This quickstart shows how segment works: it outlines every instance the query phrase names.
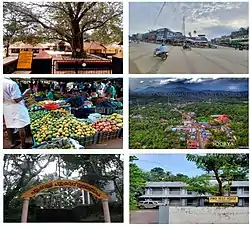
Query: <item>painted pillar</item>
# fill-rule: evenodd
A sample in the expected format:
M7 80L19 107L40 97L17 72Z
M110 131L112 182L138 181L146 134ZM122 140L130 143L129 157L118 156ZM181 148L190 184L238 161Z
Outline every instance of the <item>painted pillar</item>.
M87 204L91 204L91 199L90 194L91 193L87 192L87 202L88 200Z
M103 210L104 214L104 219L105 223L110 223L111 221L109 209L108 199L102 199Z
M28 214L29 202L29 198L25 198L23 202L22 212L21 221L22 223L26 223L27 222Z
M243 205L243 199L241 197L238 202L238 206L242 207Z
M241 196L243 193L243 192L242 188L239 188L238 186L237 191L237 196Z
M200 198L200 204L198 205L203 206L204 206L205 201L204 198Z
M85 192L86 191L82 190L82 203L85 204Z
M181 204L182 206L186 206L187 202L187 199L181 199Z

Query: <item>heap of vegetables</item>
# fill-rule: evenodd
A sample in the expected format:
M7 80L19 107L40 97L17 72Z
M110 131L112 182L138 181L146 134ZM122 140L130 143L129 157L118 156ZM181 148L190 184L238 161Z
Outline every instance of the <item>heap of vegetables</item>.
M40 105L36 104L33 105L28 107L28 111L32 112L35 111L42 110L43 109Z
M122 128L123 128L123 115L122 115L115 113L111 115L103 115L102 118L114 121L117 127Z
M41 113L35 112L33 113L39 113L37 116L35 115L32 116L32 120L31 127L34 138L39 144L46 141L50 141L54 138L61 138L66 137L75 138L84 137L96 134L96 130L85 122L80 121L72 115L67 111L61 109L47 112L45 111Z
M93 124L92 125L93 128L100 132L114 132L118 130L119 128L117 127L115 122L114 121L105 119L106 120L99 120L97 121Z

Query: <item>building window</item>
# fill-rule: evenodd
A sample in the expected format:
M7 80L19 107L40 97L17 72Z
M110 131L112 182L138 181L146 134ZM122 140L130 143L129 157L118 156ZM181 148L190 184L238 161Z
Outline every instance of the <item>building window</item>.
M187 194L190 195L192 195L193 192L189 190L187 190Z

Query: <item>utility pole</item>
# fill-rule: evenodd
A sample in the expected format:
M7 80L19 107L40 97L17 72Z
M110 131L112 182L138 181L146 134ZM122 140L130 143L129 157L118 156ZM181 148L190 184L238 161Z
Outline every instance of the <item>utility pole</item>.
M183 16L183 34L185 37L185 16Z

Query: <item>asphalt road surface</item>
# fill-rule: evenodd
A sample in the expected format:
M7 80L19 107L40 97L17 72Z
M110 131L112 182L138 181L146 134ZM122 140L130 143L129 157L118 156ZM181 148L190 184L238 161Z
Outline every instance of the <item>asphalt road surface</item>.
M183 50L182 47L176 46L169 46L169 56L167 60L163 61L158 57L154 57L153 54L155 48L160 46L159 44L145 43L131 43L129 50L129 73L132 74L248 74L248 51L245 50L241 51L226 47L218 47L217 49L199 48L192 48L192 51L187 50Z
M158 210L150 210L146 209L148 210L142 210L130 211L130 224L158 224Z

